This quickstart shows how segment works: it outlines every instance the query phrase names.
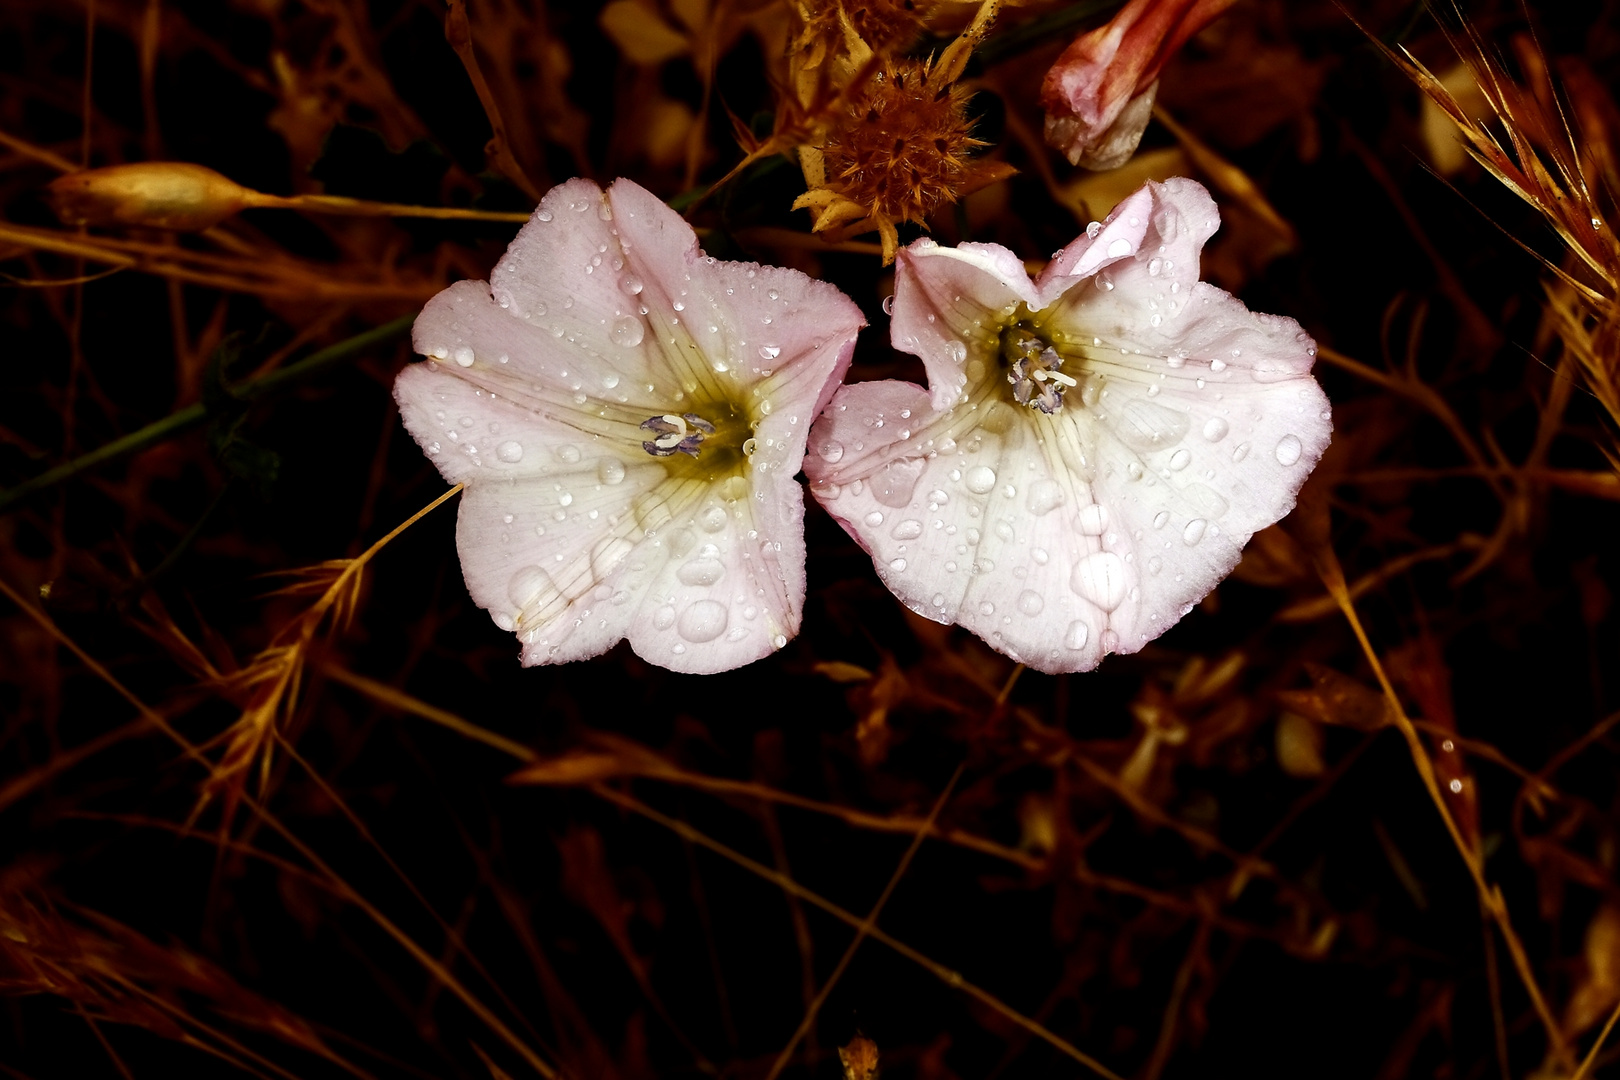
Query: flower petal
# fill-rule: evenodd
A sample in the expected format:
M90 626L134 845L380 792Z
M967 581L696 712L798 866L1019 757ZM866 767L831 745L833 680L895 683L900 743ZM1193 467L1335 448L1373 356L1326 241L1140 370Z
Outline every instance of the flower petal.
M1109 651L1134 652L1173 624L1232 569L1251 534L1285 515L1332 433L1327 400L1309 373L1315 348L1293 320L1248 312L1234 297L1196 280L1198 252L1215 225L1213 204L1195 183L1151 185L1122 204L1106 226L1062 251L1038 284L1045 305L1033 319L1079 361L1062 369L1080 378L1057 412L1047 414L1006 401L998 366L945 409L930 407L923 389L903 383L863 383L842 389L812 432L806 466L814 494L872 555L881 577L909 607L937 621L963 624L1009 655L1043 671L1088 670ZM1001 363L987 337L973 358L988 367ZM897 287L897 321L906 297Z
M448 480L467 483L458 524L458 546L469 591L502 627L520 634L525 665L595 656L626 636L639 654L674 671L709 672L739 666L779 648L798 629L805 589L802 492L795 481L809 424L848 366L862 315L838 290L791 270L707 259L686 222L642 188L622 180L605 193L588 181L572 181L550 191L492 274L491 284L461 281L430 301L416 323L415 342L433 361L402 371L395 388L405 424ZM711 479L646 452L643 420L712 406L739 412L751 430L740 471L724 470Z
M896 348L920 356L925 366L934 405L944 409L957 399L968 379L967 358L987 341L985 328L996 324L1021 301L1038 307L1037 297L1021 260L1006 248L993 244L963 244L950 249L924 237L901 251L897 257L891 339Z

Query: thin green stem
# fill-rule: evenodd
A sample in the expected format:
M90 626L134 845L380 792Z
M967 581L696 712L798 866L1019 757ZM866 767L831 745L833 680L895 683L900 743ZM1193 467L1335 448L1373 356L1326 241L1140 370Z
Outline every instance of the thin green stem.
M122 437L59 465L0 493L0 514L8 512L27 498L110 461L133 454L168 440L207 421L209 414L205 404L195 403ZM413 314L401 317L317 352L302 360L230 389L232 396L244 401L256 401L269 396L396 337L408 330L416 318Z

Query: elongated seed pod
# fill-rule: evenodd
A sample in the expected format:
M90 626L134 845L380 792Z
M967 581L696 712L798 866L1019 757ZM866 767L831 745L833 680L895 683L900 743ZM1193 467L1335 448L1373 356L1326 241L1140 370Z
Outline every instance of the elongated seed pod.
M260 201L256 194L215 171L201 165L179 162L144 162L97 168L64 175L47 186L47 197L59 218L68 225L121 225L187 231L203 230Z

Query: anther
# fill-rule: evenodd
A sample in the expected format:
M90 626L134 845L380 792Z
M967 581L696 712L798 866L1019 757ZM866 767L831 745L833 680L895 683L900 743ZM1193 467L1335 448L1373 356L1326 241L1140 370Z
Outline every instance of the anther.
M666 414L650 417L639 425L642 429L654 432L655 438L642 444L645 451L654 457L668 457L678 452L687 454L695 458L698 454L698 449L705 437L715 433L715 426L693 413L680 414Z

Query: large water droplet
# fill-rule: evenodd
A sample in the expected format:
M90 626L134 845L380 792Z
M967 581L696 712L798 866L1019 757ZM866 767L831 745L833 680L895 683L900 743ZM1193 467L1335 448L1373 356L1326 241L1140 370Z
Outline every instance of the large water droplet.
M1071 588L1079 595L1095 604L1104 611L1113 611L1124 601L1127 589L1127 575L1125 565L1118 555L1103 550L1086 556L1076 562L1071 577Z
M1023 615L1033 617L1041 613L1044 607L1044 600L1040 594L1032 590L1024 590L1020 595L1017 601L1017 608Z
M1134 449L1145 451L1172 447L1184 437L1190 425L1188 414L1145 399L1135 399L1127 402L1109 416L1109 424L1121 440Z
M1027 501L1028 511L1037 516L1042 516L1064 504L1065 495L1061 485L1050 479L1042 479L1035 482L1030 486Z
M1285 466L1291 466L1299 460L1302 454L1302 442L1295 436L1290 434L1283 437L1278 443L1275 449L1276 461Z
M827 441L818 450L818 456L831 465L840 461L844 454L844 448L842 444L836 441Z
M881 525L884 519L884 515L878 511L872 511L867 514L864 519L865 524L869 527L875 528Z
M1169 467L1171 471L1179 471L1186 468L1190 462L1191 456L1190 451L1184 449L1180 449L1173 454L1169 462Z
M1227 420L1221 417L1213 417L1207 421L1202 430L1203 437L1210 442L1220 442L1228 433L1230 428Z
M633 295L640 294L643 290L644 286L639 278L632 274L628 274L621 281L621 287L627 292Z
M598 464L598 477L601 482L608 485L615 485L622 482L625 476L625 466L615 458L604 458Z
M705 586L715 584L725 575L725 565L717 559L700 557L685 563L678 568L677 577L684 584L691 586Z
M725 630L728 619L728 609L716 601L706 599L693 602L680 615L677 628L680 635L687 640L694 643L708 642L719 636Z
M976 494L984 494L989 492L994 486L996 482L996 474L994 470L985 465L976 465L966 471L965 478L965 484L970 491Z
M610 338L617 345L628 348L638 346L643 340L645 333L645 327L641 320L634 316L626 315L620 317L615 320L610 331Z
M918 538L923 532L922 522L916 519L905 519L898 523L890 533L895 540L906 541Z
M712 533L720 531L725 525L727 521L727 514L724 509L718 506L711 505L699 513L697 520L700 527L706 532Z
M947 345L947 351L949 356L952 361L959 364L965 361L968 353L967 345L959 339L952 339Z
M453 358L458 365L464 367L469 367L474 363L475 357L473 350L467 346L458 347L454 352Z
M1194 518L1188 522L1182 533L1182 537L1185 543L1190 546L1198 544L1204 536L1207 528L1207 522L1201 518Z
M557 459L564 464L575 464L579 462L581 455L578 447L572 444L562 444L556 448L554 452Z
M894 304L894 296L891 294L883 298L881 305L884 314L892 316Z
M909 504L926 463L925 458L892 461L872 477L872 495L879 503L889 507L902 508Z
M765 360L774 360L780 356L781 352L780 346L773 344L766 344L761 346L758 351L759 356Z
M1083 620L1075 620L1069 624L1065 634L1064 643L1066 648L1076 651L1084 649L1089 637L1089 627Z
M1077 526L1084 535L1100 536L1106 531L1109 521L1109 515L1106 507L1097 503L1092 503L1080 509L1077 515Z
M523 447L518 441L508 440L498 445L496 452L497 458L503 462L510 463L517 463L523 457Z
M1123 238L1116 238L1110 242L1106 253L1111 257L1122 257L1132 254L1135 249L1130 240Z
M554 583L544 569L537 565L527 565L515 572L509 581L508 594L513 603L521 610L540 606L559 595Z
M659 630L667 630L674 624L676 617L676 611L672 606L663 605L654 612L653 619L654 627Z

